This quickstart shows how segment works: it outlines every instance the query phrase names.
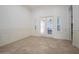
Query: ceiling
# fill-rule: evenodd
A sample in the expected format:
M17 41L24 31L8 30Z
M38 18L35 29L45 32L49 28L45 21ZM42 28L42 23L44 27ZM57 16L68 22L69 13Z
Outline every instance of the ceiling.
M60 6L70 7L70 5L27 5L25 6L31 9L37 9L38 8L51 6L54 7L62 7Z
M46 5L27 5L28 8L32 9L41 8L39 7L44 7Z

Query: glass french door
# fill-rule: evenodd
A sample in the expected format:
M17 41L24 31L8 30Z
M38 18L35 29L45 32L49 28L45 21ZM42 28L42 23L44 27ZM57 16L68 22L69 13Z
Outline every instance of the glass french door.
M53 29L53 25L52 18L50 17L45 17L47 18L42 18L40 21L40 33L43 34L52 35Z

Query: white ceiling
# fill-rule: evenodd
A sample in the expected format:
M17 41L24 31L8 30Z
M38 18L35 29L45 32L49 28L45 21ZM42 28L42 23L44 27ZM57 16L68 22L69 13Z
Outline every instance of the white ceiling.
M34 9L44 7L48 6L57 7L58 6L59 7L63 6L68 7L70 7L70 5L27 5L25 6L31 9Z
M43 5L28 5L29 7L33 9L33 8L37 8L45 6Z
M27 7L31 9L36 9L37 8L44 7L44 5L28 5Z

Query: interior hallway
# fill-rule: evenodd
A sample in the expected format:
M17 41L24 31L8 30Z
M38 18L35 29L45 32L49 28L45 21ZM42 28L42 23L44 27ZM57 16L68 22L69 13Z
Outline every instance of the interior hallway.
M46 54L58 53L62 54L63 53L68 53L66 54L70 53L68 54L75 53L79 53L79 49L76 48L72 46L72 45L71 41L67 40L60 40L51 38L43 37L38 37L32 36L27 38L26 38L22 40L17 41L13 43L6 45L2 47L0 47L0 53L17 53L15 54L20 53L21 55L21 53L25 54L23 53L29 54L29 53L33 54L31 53L35 54L33 53L37 54L39 53L42 54L48 53Z

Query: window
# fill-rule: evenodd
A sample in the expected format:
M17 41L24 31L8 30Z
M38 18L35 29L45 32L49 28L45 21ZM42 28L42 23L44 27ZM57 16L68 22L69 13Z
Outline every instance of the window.
M60 17L57 17L57 31L60 31Z
M52 19L49 18L47 24L47 28L48 34L52 34Z

